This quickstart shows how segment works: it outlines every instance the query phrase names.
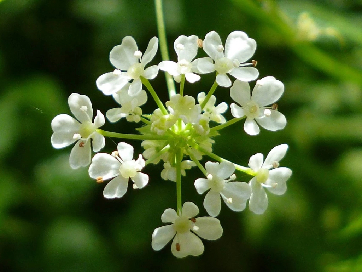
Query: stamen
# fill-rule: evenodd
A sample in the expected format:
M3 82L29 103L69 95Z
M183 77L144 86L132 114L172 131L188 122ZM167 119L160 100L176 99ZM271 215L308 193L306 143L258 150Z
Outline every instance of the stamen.
M185 48L183 44L177 44L176 47L178 50L183 50Z
M102 177L97 177L96 180L97 183L103 183L104 181Z
M207 179L212 180L213 176L210 174L208 174L207 177Z
M257 61L256 60L252 60L252 63L255 68L257 65Z
M196 219L194 218L189 219L194 223L196 223Z
M140 51L136 51L135 50L134 55L136 58L141 58L142 56L142 52Z
M136 184L133 184L133 189L139 189L139 186L138 188Z
M278 104L276 103L275 102L272 106L273 111L274 110L278 110Z
M272 165L273 165L273 168L278 168L279 167L279 163L276 161L274 161Z
M176 250L179 251L180 251L180 244L178 243L176 243Z
M264 115L268 117L270 116L272 112L271 111L270 109L265 109L264 111Z
M203 40L202 39L198 39L197 42L199 48L202 48L203 46Z
M232 202L232 198L227 198L226 201L227 199L227 203L231 204Z
M114 157L118 157L119 154L118 151L114 151L110 154Z
M193 228L191 228L195 231L198 231L199 229L199 227L197 226L193 226Z
M236 175L234 174L232 174L229 179L230 180L235 180L236 179Z
M84 147L85 143L82 141L79 142L79 147Z
M114 75L121 75L122 74L121 70L117 69L116 68L113 72Z
M224 47L222 45L218 45L216 49L218 50L216 51L223 52L224 51Z
M79 134L74 134L73 137L74 140L78 140L81 139L81 135Z

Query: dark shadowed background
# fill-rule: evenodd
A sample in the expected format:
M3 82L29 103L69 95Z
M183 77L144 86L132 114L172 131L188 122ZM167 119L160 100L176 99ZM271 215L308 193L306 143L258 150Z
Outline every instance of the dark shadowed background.
M124 36L131 35L136 39L140 50L144 51L149 40L157 34L153 0L67 0L63 1L29 0L2 0L0 6L0 271L251 271L321 271L325 272L362 271L362 102L362 0L283 1L227 0L221 1L165 0L165 14L171 58L175 60L173 42L180 35L196 35L202 38L211 30L217 31L224 41L231 31L242 30L257 41L256 58L261 77L272 75L285 84L285 94L279 102L279 110L287 116L288 126L280 132L262 131L258 137L246 136L240 122L224 131L215 140L214 153L245 166L250 156L258 152L267 154L272 147L282 143L289 144L289 150L281 164L294 170L284 196L269 195L269 207L264 215L256 215L247 210L237 214L223 206L220 218L225 233L219 241L205 241L205 253L201 256L178 260L171 254L169 245L158 253L151 249L151 235L154 229L162 225L160 218L164 209L176 206L174 183L160 179L161 166L147 166L144 171L150 175L150 184L143 190L131 190L120 200L105 200L102 195L104 184L98 184L88 176L87 169L71 170L68 163L70 147L60 150L53 149L50 143L52 118L61 113L70 114L66 99L73 92L89 95L95 108L103 112L117 105L110 97L106 97L95 87L97 76L112 70L108 55L113 46L120 44ZM201 216L207 215L201 204L204 197L196 193L192 182L202 174L195 167L183 181L183 200L198 203ZM186 84L185 94L194 95L211 87L214 75L204 75L199 83ZM163 73L151 82L164 102L168 98ZM104 129L125 133L134 133L134 127L123 120L115 125L107 124ZM218 88L216 95L219 101L231 102L228 89ZM117 141L108 139L104 152L114 151ZM143 111L149 114L155 107L150 97ZM128 141L140 152L139 142ZM157 55L153 65L162 59Z

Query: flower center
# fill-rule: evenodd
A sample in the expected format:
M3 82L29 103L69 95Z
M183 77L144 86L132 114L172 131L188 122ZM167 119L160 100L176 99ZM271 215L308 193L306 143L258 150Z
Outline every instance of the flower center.
M79 133L81 136L81 138L87 138L96 130L96 126L92 123L88 121L83 123L82 122Z
M128 69L127 73L130 78L135 79L139 79L144 73L144 68L142 64L140 63L135 63Z
M259 116L260 114L260 109L258 104L252 100L251 101L247 103L245 107L246 111L246 113L247 117L253 119Z
M125 178L133 178L137 173L136 165L134 160L130 161L126 161L122 163L119 169L121 175Z
M189 62L184 59L178 62L178 70L180 74L184 74L189 73L191 72L191 68L192 66Z
M225 57L218 59L215 62L215 70L220 74L225 74L232 70L234 67L233 62L229 59Z
M185 233L189 231L191 229L192 225L191 221L186 217L181 215L181 216L176 219L173 225L174 230L178 233Z
M256 180L260 183L265 183L267 180L269 176L269 170L267 169L266 169L263 168L259 169L256 175Z
M211 176L211 180L210 177L208 177L209 181L209 183L211 190L215 191L219 193L224 189L225 182L224 180L212 177Z

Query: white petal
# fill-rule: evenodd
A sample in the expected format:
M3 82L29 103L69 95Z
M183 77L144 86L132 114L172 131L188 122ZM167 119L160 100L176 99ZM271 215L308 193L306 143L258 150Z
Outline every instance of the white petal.
M141 63L145 66L153 59L157 52L158 48L158 39L157 37L153 37L149 42L149 43L145 52L141 60Z
M214 60L224 57L224 52L219 50L220 46L222 46L222 42L220 37L219 34L214 31L212 31L207 34L206 34L205 38L203 42L203 48L206 53Z
M186 80L190 83L193 83L199 80L200 80L200 76L196 74L192 73L186 73L185 76Z
M88 171L91 178L97 179L98 177L102 177L105 181L119 175L120 162L115 158L109 154L103 153L98 153L93 157L92 162L90 166Z
M163 214L162 213L161 219L163 223L174 223L175 221L178 217L178 216L175 210L170 208L168 209L166 209Z
M281 195L285 193L287 189L286 182L290 177L292 175L292 171L288 168L284 167L279 167L279 168L271 170L269 173L269 179L265 182L267 185L271 185L273 187L267 187L267 188L270 192L275 194L277 195ZM276 186L274 185L277 184Z
M234 103L233 102L230 106L231 111L232 115L236 118L240 118L244 116L245 116L244 110L243 108L239 106Z
M107 111L106 114L108 120L113 123L116 122L122 118L126 117L127 115L122 112L121 108L114 108Z
M209 191L206 195L203 203L206 210L210 216L216 217L220 213L221 209L221 203L220 194L216 192L212 191Z
M159 69L160 69L169 73L169 74L173 76L176 76L180 75L178 71L178 67L177 63L176 63L172 61L163 61L158 65Z
M251 98L250 91L250 87L248 83L242 81L236 80L233 85L230 89L230 95L232 99L240 105L243 106L250 102Z
M81 141L76 142L75 146L73 147L71 151L69 160L71 168L76 169L80 167L84 167L89 165L91 161L91 150L90 141L87 141L85 144L84 141L80 140ZM80 143L84 143L84 145L82 144Z
M241 63L242 63L249 59L254 55L256 48L256 43L254 39L249 38L247 34L241 31L234 31L228 35L225 45L225 56L230 59L232 60L236 59Z
M249 119L247 118L244 124L244 131L248 134L254 136L259 134L260 130L257 124L254 119Z
M199 212L199 210L197 206L194 203L190 202L186 202L183 204L182 211L182 215L187 217L188 218L192 218L196 216Z
M147 79L153 79L157 76L159 69L157 65L152 65L154 66L151 66L145 69L143 76Z
M133 146L124 142L120 142L117 146L117 149L119 153L119 156L125 161L129 161L133 159L134 150Z
M121 198L127 191L128 183L128 179L126 179L121 176L117 176L109 182L108 183L105 187L103 191L103 193L104 197L109 199L116 198Z
M217 173L217 176L222 179L226 179L230 177L234 172L235 171L235 167L233 163L228 162L224 161L223 160L220 164L219 169Z
M200 58L193 61L192 64L193 66L192 71L199 74L203 74L210 73L216 70L212 59L208 57L203 57L205 58Z
M256 79L259 75L259 73L257 69L253 67L238 67L233 69L228 73L233 76L237 79L243 81L251 81Z
M219 172L219 167L220 167L219 163L215 162L214 162L209 161L205 163L205 168L208 174L211 174L213 176L217 176L218 170Z
M114 67L124 71L128 70L129 67L134 64L138 62L138 58L134 55L135 51L139 51L136 43L133 37L129 36L127 36L123 38L121 45L118 45L113 48L110 53L110 61Z
M90 99L85 95L80 95L76 93L72 93L68 98L68 102L70 109L73 114L81 123L92 120L93 112L92 105Z
M140 79L135 79L130 85L128 91L128 95L131 96L135 96L139 94L141 92L142 88L142 83Z
M142 188L146 186L149 180L149 176L146 174L139 172L137 172L137 174L132 179L136 186L141 189Z
M198 42L198 37L194 35L189 36L189 37L182 35L175 40L174 44L174 48L176 52L178 57L178 61L183 60L183 59L189 62L191 62L195 57L197 55L198 47L197 40ZM178 46L180 44L184 46L181 50Z
M99 152L105 145L105 137L102 135L96 132L94 132L91 137L93 139L92 144L94 153L95 152Z
M219 86L226 87L230 87L232 82L231 81L227 75L225 74L218 74L216 77L216 81Z
M155 229L152 235L152 248L157 251L162 249L175 235L176 233L172 225L169 225L161 227Z
M96 84L98 89L102 91L105 95L110 95L115 93L119 91L125 86L128 84L128 80L129 80L127 76L124 76L127 74L122 74L111 72L102 75L96 80Z
M194 184L196 189L199 194L204 194L202 193L206 192L209 188L210 190L209 181L208 179L200 178L198 179L196 179Z
M58 149L61 148L65 147L75 142L74 135L75 134L79 133L80 127L80 123L76 120L70 116L65 114L60 114L53 119L51 123L51 127L54 132L51 138L51 142L53 147Z
M263 165L263 168L271 169L273 167L273 163L275 162L279 162L282 158L283 159L287 151L288 147L288 145L286 144L281 144L271 149L271 150L267 156Z
M228 106L226 102L222 102L216 106L216 112L220 114L226 112L226 111L228 108Z
M210 240L214 240L218 239L222 236L223 230L222 228L219 220L215 218L211 217L197 217L195 223L194 223L197 228L193 228L192 231L196 233L199 236L204 239Z
M181 258L185 257L189 255L194 256L198 256L202 254L204 250L204 247L202 242L201 239L191 232L181 233L177 233L173 241L171 246L171 250L172 254L178 258Z
M104 125L105 123L105 118L103 114L98 110L97 109L97 114L95 118L94 119L94 124L96 127L97 128L98 128Z
M256 181L256 178L253 178L250 182L250 184L252 192L249 202L249 207L251 211L257 214L261 214L264 213L267 208L268 204L268 200L267 195L264 190L260 183Z
M263 155L262 153L258 153L256 154L251 156L248 164L251 169L256 172L257 171L262 167L263 163Z
M247 183L243 182L230 182L226 183L223 190L221 194L225 203L231 210L236 211L241 211L245 209L247 200L248 199L250 198L251 192L250 186Z
M272 104L278 100L282 95L284 91L284 86L282 82L278 80L271 76L269 76L261 79L256 82L256 86L254 87L252 95L252 99L254 100L260 105L264 106Z
M266 115L262 116L264 117L256 118L257 123L264 128L271 131L275 131L280 130L285 128L287 122L285 116L281 113L280 112L275 110L271 110L271 114L267 116Z

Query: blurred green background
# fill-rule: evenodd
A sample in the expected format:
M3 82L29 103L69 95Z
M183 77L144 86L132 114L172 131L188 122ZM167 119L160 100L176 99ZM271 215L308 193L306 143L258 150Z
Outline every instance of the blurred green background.
M164 209L176 206L174 183L160 179L161 166L147 166L144 171L151 176L151 183L143 190L131 190L120 200L105 200L102 195L104 184L98 184L88 177L87 169L71 170L68 163L70 148L55 150L50 146L51 120L59 113L70 113L66 98L73 92L89 95L95 109L105 110L117 106L111 97L105 97L94 85L99 75L112 70L108 55L113 46L120 44L123 37L129 35L135 38L141 51L145 49L150 38L157 35L153 1L109 0L73 0L57 1L35 0L2 0L0 6L0 271L280 271L362 271L362 76L362 0L281 1L229 0L219 1L165 0L164 6L171 58L175 59L172 42L180 35L197 35L202 38L211 30L217 31L224 41L231 31L242 30L257 41L256 58L261 77L272 75L284 83L286 91L279 103L279 110L286 115L288 122L286 129L275 133L264 130L256 137L247 136L239 123L225 130L216 140L214 152L239 164L246 165L250 156L258 152L267 154L272 147L282 143L289 143L289 151L281 164L294 170L284 196L269 195L269 207L264 215L256 215L247 210L237 214L223 206L220 218L224 231L222 238L214 242L205 241L205 253L201 256L178 260L171 254L169 245L158 253L151 249L151 235L154 229L162 225L160 218ZM192 182L202 174L195 168L183 183L183 200L198 203L201 217L207 214L202 206L203 196L197 195ZM193 94L210 89L214 75L205 75L198 84L186 84L185 94ZM103 128L124 133L133 132L134 127L123 120L115 125L108 124ZM166 86L161 72L159 77L151 82L163 100L167 99ZM216 93L219 101L231 102L228 91L219 87ZM117 141L107 140L106 152L114 151ZM152 112L154 104L150 98L143 112ZM140 152L139 143L128 141ZM153 63L161 60L159 53Z

